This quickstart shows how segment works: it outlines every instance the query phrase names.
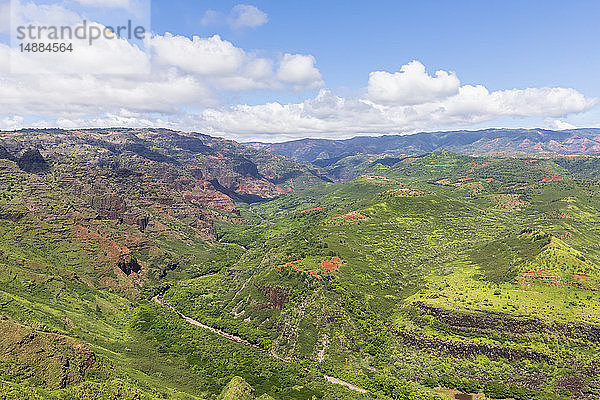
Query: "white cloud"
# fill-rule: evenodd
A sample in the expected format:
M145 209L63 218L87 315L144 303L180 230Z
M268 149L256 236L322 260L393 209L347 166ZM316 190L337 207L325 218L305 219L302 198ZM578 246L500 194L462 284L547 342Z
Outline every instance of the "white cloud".
M314 57L310 55L290 54L285 54L281 61L277 76L281 81L292 84L298 88L315 88L323 85L322 76L320 72L315 66L316 61Z
M99 41L92 46L82 45L75 51L67 56L59 54L47 54L42 58L30 58L0 42L0 64L7 65L10 58L12 65L18 65L18 75L0 71L0 115L14 114L39 116L80 118L89 115L101 115L123 109L135 112L177 114L184 110L218 106L220 97L227 93L258 89L282 90L290 84L286 81L280 81L274 73L274 60L254 56L218 37L189 39L181 36L166 35L154 37L148 41L154 55L152 59L148 55L124 40L111 40ZM74 74L52 73L64 66L84 73ZM147 74L133 74L144 67L151 71Z
M279 80L275 72L276 60L249 53L216 35L208 38L190 38L166 34L148 38L146 44L150 52L146 52L124 39L98 40L91 46L84 42L73 39L73 53L23 53L0 42L0 115L26 115L58 118L62 121L85 118L89 121L91 115L102 116L127 110L134 113L159 113L176 116L184 110L219 106L220 98L233 93L256 89L282 90L290 87L291 83ZM58 5L37 5L29 2L19 9L22 21L56 21L55 25L74 25L83 20L81 16ZM99 28L105 27L92 22L87 24ZM13 73L9 73L9 64Z
M481 85L462 85L454 73L439 71L433 76L428 75L423 65L415 61L404 66L396 73L377 71L369 75L367 95L360 97L341 97L324 88L316 96L297 103L285 104L270 102L264 104L223 106L222 99L243 91L260 89L273 90L299 89L323 87L324 83L313 56L286 53L278 60L251 53L218 36L190 38L166 34L153 36L146 42L153 57L125 40L104 40L89 46L77 45L78 50L65 58L25 59L15 50L0 43L0 65L7 65L9 59L21 61L22 72L34 72L30 74L12 74L0 72L0 129L14 129L23 125L25 118L37 120L36 126L86 127L97 126L150 126L199 131L242 139L280 140L307 136L332 137L425 130L477 124L505 117L540 117L559 121L566 116L588 110L598 102L570 88L534 88L491 91ZM58 8L31 8L27 10L31 19L55 13L55 18L70 23L81 19ZM59 67L72 66L83 74L41 74L52 71L49 66ZM147 74L130 74L141 68L149 69Z
M17 0L13 5L14 26L27 26L56 27L54 34L50 29L28 30L29 34L23 43L54 43L52 34L62 37L62 42L71 44L70 52L32 52L10 51L7 46L0 43L0 55L5 60L9 60L10 70L17 74L83 73L96 74L139 74L148 73L150 68L150 60L148 55L138 46L131 43L124 38L117 38L114 34L110 40L105 37L107 31L105 26L92 21L60 4L37 4L33 2L21 3ZM78 38L85 31L84 39ZM61 27L70 27L65 31Z
M175 36L168 33L163 36L155 36L149 42L153 52L155 62L164 66L178 67L182 72L210 78L210 85L220 89L229 90L274 89L282 88L286 83L297 88L315 88L323 85L321 73L315 66L315 59L312 55L285 54L281 60L276 75L273 70L274 62L270 59L258 57L249 53L216 35L208 38Z
M245 28L255 28L266 24L269 20L268 15L253 5L239 4L232 8L228 15L222 13L214 10L207 10L200 22L202 26L219 25L227 24L232 29L237 30Z
M340 97L323 88L317 96L299 103L284 104L273 102L253 106L240 104L225 108L207 108L199 113L184 112L158 117L143 112L126 115L122 112L89 118L72 119L66 118L59 125L63 127L124 126L168 127L174 129L196 131L243 141L281 141L307 137L344 138L365 134L407 133L456 127L467 127L504 118L545 117L547 108L556 113L560 112L555 104L563 104L562 115L582 112L590 109L597 103L597 99L587 99L581 94L572 89L527 89L490 92L483 86L463 86L456 95L440 101L409 106L393 106L377 104L368 99ZM563 129L570 127L559 121L553 127ZM531 102L524 110L519 108L525 99Z
M562 130L574 129L578 127L574 125L564 121L558 120L553 120L550 124L551 129Z
M214 10L207 10L204 15L200 22L202 26L215 25L220 24L220 22L224 20L224 15Z
M74 0L85 6L95 7L110 8L120 8L129 9L132 5L130 0Z
M13 21L15 25L26 25L31 24L40 25L71 26L81 22L83 18L78 14L70 10L59 4L37 4L33 2L22 3L18 0L12 2L11 7Z
M6 45L0 44L0 54L8 59L10 52L10 67L12 72L16 74L61 74L65 73L90 74L142 75L150 72L150 57L143 50L124 39L96 40L91 46L86 39L69 39L73 51L67 53L55 52L57 53L47 52L42 53L26 52L10 49ZM91 26L101 30L106 29L101 25L92 23Z
M20 116L8 116L0 120L0 130L14 130L19 129L23 126L24 118Z
M246 59L246 53L241 49L236 47L231 43L222 39L217 35L207 38L201 38L195 35L192 40L183 36L175 36L168 33L164 36L156 36L151 39L150 43L157 61L161 63L178 67L185 71L201 75L227 75L234 74L242 65Z
M277 140L311 136L336 138L365 134L406 133L451 127L463 127L507 117L534 117L563 116L588 110L598 103L597 99L590 99L573 89L553 88L510 90L489 92L484 86L461 86L457 94L437 101L405 106L378 104L369 99L339 97L327 90L322 90L317 97L293 104L282 104L275 102L256 106L238 105L225 110L208 109L196 116L189 116L184 125L221 135L234 135L245 140Z
M256 7L251 5L239 4L234 6L229 17L229 23L232 28L237 29L249 27L253 28L261 26L268 22L268 15Z
M402 67L400 71L392 74L384 71L380 71L372 72L369 77L368 88L368 94L370 99L379 103L401 105L413 105L443 99L458 93L460 82L455 73L440 70L436 72L435 77L428 75L423 64L417 61L412 61Z

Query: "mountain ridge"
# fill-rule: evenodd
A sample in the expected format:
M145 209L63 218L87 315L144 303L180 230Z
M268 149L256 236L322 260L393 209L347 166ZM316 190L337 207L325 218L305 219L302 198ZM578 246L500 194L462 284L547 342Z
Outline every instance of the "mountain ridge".
M405 154L418 154L429 153L443 148L465 154L516 154L539 153L575 154L581 152L600 153L600 128L584 128L561 130L510 128L491 128L482 130L464 130L425 132L403 135L359 136L347 139L314 139L308 138L278 143L268 143L252 142L243 144L258 149L262 149L301 161L310 161L338 157L342 155L371 154L391 154L401 152ZM508 139L519 140L518 147L501 148L502 144L499 139ZM485 149L484 143L476 143L482 140L496 140L495 145ZM561 142L567 142L568 146Z

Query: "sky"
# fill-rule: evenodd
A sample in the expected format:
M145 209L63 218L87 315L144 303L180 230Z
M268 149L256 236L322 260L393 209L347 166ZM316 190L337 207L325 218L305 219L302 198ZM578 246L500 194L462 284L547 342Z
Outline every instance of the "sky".
M75 0L0 0L0 130L28 127L161 127L200 132L241 141L275 142L307 137L346 138L358 135L408 134L423 131L509 127L560 129L600 126L600 56L596 18L600 13L600 1L582 1L474 1L291 1ZM111 40L66 40L74 46L72 53L34 54L20 51L15 28L26 24L80 26L83 19L103 29L130 19L147 29L146 38L142 42L123 37Z

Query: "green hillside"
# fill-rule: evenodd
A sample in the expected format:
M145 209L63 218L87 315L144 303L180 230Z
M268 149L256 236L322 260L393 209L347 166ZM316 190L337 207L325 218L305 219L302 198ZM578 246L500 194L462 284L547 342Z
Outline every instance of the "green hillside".
M462 156L446 151L400 161L392 166L345 183L325 183L317 169L257 153L242 155L260 166L260 176L251 177L253 169L245 161L210 170L203 161L194 164L188 159L203 146L184 154L157 139L130 157L127 174L109 162L125 163L128 157L111 155L92 142L55 146L44 139L40 154L48 164L41 169L24 170L9 140L4 144L15 158L0 160L0 330L0 392L6 398L163 398L186 399L248 398L299 399L446 399L450 390L485 394L490 398L541 399L596 399L599 395L600 303L600 234L596 228L600 214L600 184L582 176L579 164L558 159ZM234 144L201 140L225 159L238 150ZM271 198L277 179L300 185L293 191ZM150 151L179 160L177 167ZM199 186L216 178L220 185ZM194 177L196 168L204 170L202 178ZM107 164L97 154L106 154Z

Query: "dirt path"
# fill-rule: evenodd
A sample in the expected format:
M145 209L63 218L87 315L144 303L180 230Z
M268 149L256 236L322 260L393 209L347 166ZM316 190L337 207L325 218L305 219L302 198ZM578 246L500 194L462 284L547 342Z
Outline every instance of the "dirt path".
M265 222L265 219L258 213L252 208L254 207L249 207L249 211L251 211L251 212L259 217L261 221L261 224Z
M288 362L291 360L289 358L285 358L279 355L272 351L266 350L239 337L234 335L229 334L218 329L208 326L185 315L179 312L166 301L161 295L158 295L153 298L155 302L161 305L169 308L190 324L206 329L212 332L228 339L244 345L255 349L267 354L277 359L283 361Z
M272 357L285 362L290 362L291 358L285 358L272 351L264 349L237 336L229 334L218 329L206 325L189 317L186 316L178 311L165 300L161 293L153 298L154 301L162 306L169 308L190 324L203 328L223 337L246 346L253 348L269 355ZM350 389L362 393L368 392L364 389L341 380L330 376L324 375L326 380L331 383L345 386Z
M364 389L346 382L336 378L329 376L325 375L325 379L330 382L334 384L345 386L352 390L357 391L361 393L365 393L368 392Z
M218 275L218 272L214 272L216 273L211 273L199 276L193 279L201 279L210 277Z

